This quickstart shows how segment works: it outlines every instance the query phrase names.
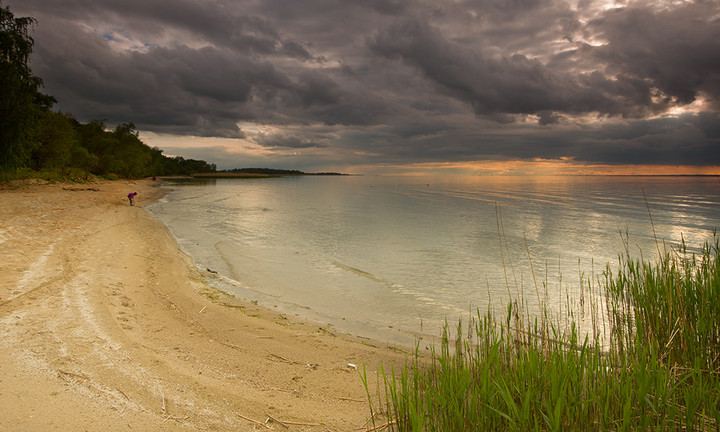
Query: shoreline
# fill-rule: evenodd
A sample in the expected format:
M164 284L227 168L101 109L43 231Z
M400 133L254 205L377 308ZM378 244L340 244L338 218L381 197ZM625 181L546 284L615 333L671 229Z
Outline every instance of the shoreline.
M418 340L422 341L422 345L427 347L440 341L436 334L423 334L417 331L390 329L385 326L372 326L360 324L347 324L344 318L331 316L321 313L301 304L286 301L276 296L271 295L261 290L249 288L239 281L214 266L197 261L193 254L182 245L182 241L177 238L170 227L163 222L161 215L157 214L157 210L147 210L148 214L165 227L176 242L179 249L193 261L193 267L198 271L206 285L233 299L238 299L245 304L251 303L274 314L286 316L331 333L352 341L370 345L374 347L387 346L396 351L411 351L415 349ZM173 189L173 185L163 182L169 179L175 180L175 177L162 177L154 184L161 193L146 205L151 206L157 205L159 200Z
M437 328L436 332L422 331L423 322L417 323L417 328L390 325L376 317L372 319L362 315L351 316L337 308L315 308L311 301L304 302L312 298L313 293L308 293L303 297L283 296L283 289L261 279L252 279L252 284L236 279L231 269L232 263L218 254L214 262L212 252L206 252L211 245L182 236L184 231L180 230L180 236L175 238L181 250L195 260L195 266L204 277L206 284L232 297L237 297L270 310L325 329L362 343L370 343L374 345L392 345L401 350L413 351L418 343L424 348L439 343L443 328ZM166 226L175 235L174 218L184 219L181 209L172 207L172 201L185 199L168 197L164 202L153 202L148 209L148 213ZM171 194L176 187L181 189L186 186L176 186L176 177L158 177L158 187L164 191L164 195ZM345 271L366 275L362 270L333 261L333 265ZM250 247L243 251L233 248L230 256L246 254L251 257L253 252ZM221 240L216 234L205 232L203 237L212 239L211 244ZM243 267L253 269L254 264L250 263ZM165 203L174 210L164 209ZM278 255L273 255L269 259L276 259ZM462 319L473 317L463 315ZM228 244L236 243L229 239Z
M163 195L151 180L91 183L86 185L27 185L14 190L0 190L5 203L0 213L0 399L0 430L28 431L39 430L256 430L263 427L254 422L288 421L284 430L349 430L365 428L370 415L365 388L355 367L367 366L370 391L376 388L376 369L381 365L402 364L408 355L390 346L357 340L235 298L208 285L190 257L183 253L169 230L142 208ZM129 207L126 196L133 189L139 193L135 207Z

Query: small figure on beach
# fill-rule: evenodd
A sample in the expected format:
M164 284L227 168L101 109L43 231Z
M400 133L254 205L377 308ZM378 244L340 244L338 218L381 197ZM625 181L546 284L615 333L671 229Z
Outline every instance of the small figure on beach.
M137 194L137 192L132 192L127 195L128 198L131 206L134 206L134 199Z

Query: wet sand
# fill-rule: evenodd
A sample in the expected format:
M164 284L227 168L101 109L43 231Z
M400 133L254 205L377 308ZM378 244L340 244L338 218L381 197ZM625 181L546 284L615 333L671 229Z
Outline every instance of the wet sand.
M167 228L142 209L163 193L152 181L75 184L29 185L0 191L3 205L0 209L0 431L164 431L187 430L239 431L263 430L306 431L340 431L363 430L370 427L367 394L355 366L361 370L366 365L374 398L378 365L401 365L408 355L401 350L348 335L334 334L330 328L304 322L224 294L208 286L190 258L182 252ZM129 206L127 193L137 191L136 206Z

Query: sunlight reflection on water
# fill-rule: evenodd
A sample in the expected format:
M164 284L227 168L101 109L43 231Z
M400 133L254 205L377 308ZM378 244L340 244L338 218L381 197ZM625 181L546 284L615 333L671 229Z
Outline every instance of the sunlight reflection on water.
M167 185L173 189L163 201L149 208L156 217L167 224L201 269L213 268L225 277L221 287L241 297L365 336L409 342L421 331L436 336L446 317L451 324L475 310L499 309L511 297L525 301L531 310L538 311L538 295L556 314L567 307L568 299L580 298L579 276L599 278L607 263L615 271L618 255L624 251L624 232L629 236L629 252L651 260L657 255L649 209L659 241L673 246L683 239L693 248L713 238L713 229L720 225L720 182L714 177L533 177L396 178L374 177L295 177L243 180L223 179Z

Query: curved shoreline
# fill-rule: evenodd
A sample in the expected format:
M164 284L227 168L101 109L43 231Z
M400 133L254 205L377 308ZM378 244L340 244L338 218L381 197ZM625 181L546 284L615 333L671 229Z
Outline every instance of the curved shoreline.
M370 414L365 389L353 365L367 365L369 380L374 381L377 365L403 362L406 355L389 347L370 346L227 295L207 285L190 258L181 251L168 228L140 208L162 195L151 181L117 182L81 186L59 185L27 186L11 191L0 191L5 203L0 213L0 382L0 430L148 430L253 430L270 418L305 424L288 426L287 430L349 430L363 427ZM128 205L126 196L130 189L138 191L136 208Z

